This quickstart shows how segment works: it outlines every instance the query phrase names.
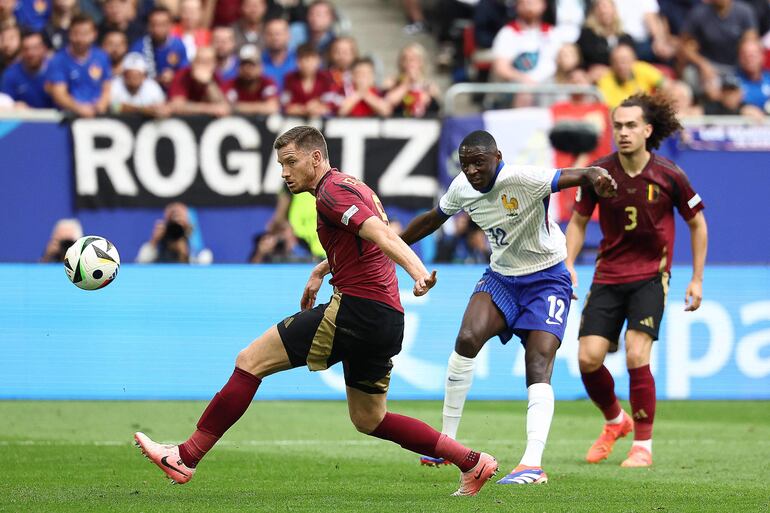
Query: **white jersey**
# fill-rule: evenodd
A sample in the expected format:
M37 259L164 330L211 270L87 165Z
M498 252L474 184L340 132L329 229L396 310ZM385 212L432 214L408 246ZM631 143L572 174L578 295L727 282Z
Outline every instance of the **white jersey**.
M474 190L462 172L457 176L439 202L439 210L449 217L462 210L466 211L474 222L487 234L492 250L491 269L503 275L514 276L526 275L553 266L566 259L566 240L558 225L548 218L548 204L551 193L556 191L556 183L561 172L552 168L501 164L490 190L484 193Z

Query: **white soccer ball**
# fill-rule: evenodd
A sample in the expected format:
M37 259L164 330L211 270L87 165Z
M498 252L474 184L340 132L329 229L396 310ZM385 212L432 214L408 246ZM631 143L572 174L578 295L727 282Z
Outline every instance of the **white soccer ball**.
M116 248L110 241L98 236L86 236L77 240L66 252L64 260L65 271L70 281L80 288L86 290L93 290L105 287L114 280L117 275L120 264L120 258Z

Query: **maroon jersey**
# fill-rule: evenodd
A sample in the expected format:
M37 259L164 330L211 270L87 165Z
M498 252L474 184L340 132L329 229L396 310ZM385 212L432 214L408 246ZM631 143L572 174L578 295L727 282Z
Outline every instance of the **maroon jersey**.
M316 75L311 91L306 91L302 84L302 78L298 70L285 76L282 98L282 103L286 106L293 104L305 105L312 100L318 100L330 106L330 108L336 108L338 94L337 89L330 74L324 71L319 71Z
M274 81L270 78L263 75L255 83L247 83L238 78L234 79L230 84L229 96L232 101L245 102L263 102L278 97L278 88Z
M329 282L344 294L374 300L385 304L401 312L405 311L400 302L398 284L394 263L377 245L358 236L358 232L364 221L373 216L379 216L387 223L387 218L377 196L367 185L351 176L341 173L335 168L322 177L316 188L316 204L318 215L317 228L320 241L327 255L333 277Z
M176 72L173 80L169 88L169 98L183 97L191 102L209 102L208 93L208 85L197 81L192 77L191 68L186 68ZM224 94L228 89L228 85L215 75L213 80Z
M574 209L579 215L590 216L598 202L600 226L603 236L598 253L594 278L594 283L613 284L626 283L651 278L662 272L669 272L671 267L675 230L673 211L674 206L686 221L692 219L704 206L699 195L695 193L685 173L675 164L669 160L653 153L648 163L640 174L632 178L627 175L622 167L617 152L593 162L593 165L605 168L618 184L618 195L613 198L599 198L591 186L582 186L578 192Z

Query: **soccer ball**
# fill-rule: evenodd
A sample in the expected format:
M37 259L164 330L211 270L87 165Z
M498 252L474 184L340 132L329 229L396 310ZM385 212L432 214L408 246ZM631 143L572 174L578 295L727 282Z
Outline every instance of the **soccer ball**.
M86 236L77 240L66 252L64 260L65 271L70 281L80 288L86 290L93 290L105 287L115 279L120 265L120 258L116 248L110 241L98 236Z

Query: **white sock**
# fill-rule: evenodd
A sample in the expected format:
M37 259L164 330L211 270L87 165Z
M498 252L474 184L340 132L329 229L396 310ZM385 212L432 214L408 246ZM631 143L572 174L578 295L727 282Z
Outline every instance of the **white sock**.
M640 446L652 453L652 439L647 439L649 440L634 440L632 444L632 446Z
M526 423L527 437L527 444L525 452L520 462L521 465L540 467L542 456L546 443L554 411L554 394L551 385L546 383L536 383L528 386L528 406Z
M624 418L623 414L623 410L622 409L620 413L617 417L610 420L606 420L607 425L608 424L620 424Z
M474 359L464 357L453 351L449 358L445 386L445 393L443 409L443 418L442 433L456 440L456 438L467 395L471 387L473 379L474 363Z

